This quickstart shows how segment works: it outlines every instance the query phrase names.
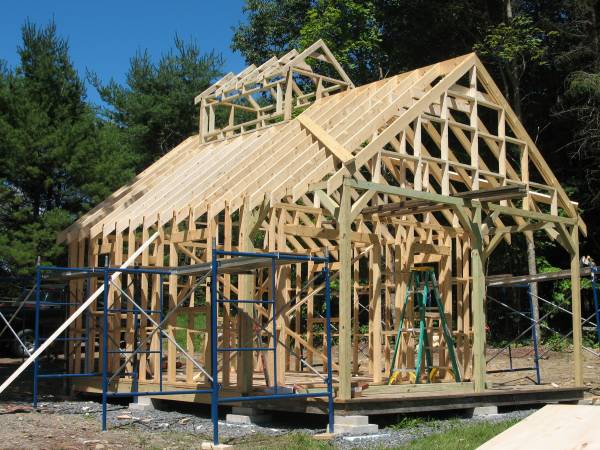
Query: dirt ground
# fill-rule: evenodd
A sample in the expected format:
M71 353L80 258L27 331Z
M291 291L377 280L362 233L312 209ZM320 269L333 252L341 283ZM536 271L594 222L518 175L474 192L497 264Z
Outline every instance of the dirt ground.
M100 424L97 416L50 414L32 411L19 413L0 412L0 448L5 449L110 449L148 449L152 448L169 449L200 448L202 437L194 434L144 431L138 430L126 425L118 428L112 427L106 432L100 431Z
M210 439L210 424L206 413L165 413L170 415L149 420L131 417L127 421L119 419L127 410L125 405L114 405L108 431L103 433L100 428L99 405L96 401L62 401L60 384L42 386L41 406L37 411L30 408L31 392L31 374L25 374L19 381L0 401L0 449L189 449L200 448L202 441ZM242 443L242 447L267 448L287 433L298 430L292 423L305 422L302 418L291 419L290 426L280 424L279 429L264 428L237 430L222 426L228 442ZM542 352L541 371L543 385L573 386L573 354L568 352ZM584 351L584 367L585 383L592 394L600 395L600 359ZM531 384L535 376L533 371L517 372L489 375L488 380L497 385L518 385ZM513 367L532 367L533 357L530 349L524 347L513 350ZM4 379L15 369L19 361L0 359L0 379ZM489 369L509 368L508 354L504 352L487 364ZM322 431L322 425L303 426L307 428L299 431L312 434ZM498 351L489 348L487 358L491 358ZM193 421L187 426L182 425L187 420Z
M553 352L540 348L540 367L542 384L563 387L574 386L573 367L573 352ZM600 394L600 358L584 350L584 382L592 394L596 395ZM514 385L532 384L535 379L535 371L526 371L497 374L489 374L487 378L489 382L499 385L509 386ZM512 350L513 362L513 368L524 367L534 367L532 347L521 347ZM499 349L487 349L488 370L505 369L511 367L507 351L503 351L499 356L492 359Z

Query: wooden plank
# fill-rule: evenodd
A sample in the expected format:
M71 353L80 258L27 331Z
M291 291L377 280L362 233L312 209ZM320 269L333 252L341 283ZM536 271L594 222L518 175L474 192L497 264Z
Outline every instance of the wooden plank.
M303 115L298 116L298 121L320 142L339 160L343 163L347 163L353 159L352 153L346 149L338 142L334 139L320 126L307 116Z
M461 392L468 393L472 393L474 389L472 382L464 382L460 383L435 383L417 384L383 385L379 385L371 384L363 393L363 397L394 396L411 393L457 393Z
M561 270L553 272L544 272L531 275L519 275L515 276L511 275L493 275L486 277L486 285L491 287L496 286L505 286L523 284L534 282L552 281L555 280L570 279L572 274L570 269L565 270ZM582 267L580 270L580 276L585 277L591 275L591 269L588 267Z
M600 431L597 424L600 419L600 408L592 405L547 405L493 438L479 447L480 450L520 450L524 448L535 449L587 449L600 448Z

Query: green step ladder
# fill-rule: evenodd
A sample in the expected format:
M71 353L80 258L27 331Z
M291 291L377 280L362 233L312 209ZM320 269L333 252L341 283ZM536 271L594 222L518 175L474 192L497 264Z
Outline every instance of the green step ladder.
M452 366L452 370L456 383L461 381L456 355L454 340L448 328L435 274L433 267L419 267L411 269L405 299L400 317L391 366L391 372L387 383L392 385L403 372L415 372L415 383L418 384L420 379L423 354L425 355L425 368L427 375L427 380L431 381L434 366L426 330L426 313L432 310L428 305L428 300L434 299L435 304L433 308L438 313ZM418 330L419 334L417 356L414 369L395 369L396 360L400 347L400 341L407 309L411 294L414 294L413 306L418 314L419 325ZM409 330L414 330L414 319L410 325Z

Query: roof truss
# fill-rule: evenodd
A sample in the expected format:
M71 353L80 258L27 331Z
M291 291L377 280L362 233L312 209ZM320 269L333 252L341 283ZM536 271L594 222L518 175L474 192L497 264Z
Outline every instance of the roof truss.
M239 209L246 199L250 207L296 202L314 206L334 217L338 211L344 179L398 188L405 191L355 188L352 194L352 218L360 223L359 228L368 232L373 226L362 210L384 204L421 198L408 195L409 191L465 201L465 193L489 190L516 189L520 196L496 198L481 203L496 205L486 219L491 230L524 229L532 219L560 223L560 217L575 221L584 233L585 226L578 216L576 206L568 197L477 57L469 54L353 89L348 81L344 92L322 97L296 118L246 133L229 136L224 132L222 139L203 143L197 136L188 139L61 234L59 240L104 235L158 222L161 226L175 217L178 224L191 215L198 220L205 215L212 218L226 209L230 213ZM269 80L268 75L289 68L305 70L301 63L309 57L328 57L323 44L317 43L300 54L292 52L282 58L238 75L235 79ZM393 219L449 228L461 227L460 220L454 208L424 207L417 211L405 210ZM244 88L230 77L204 93L201 102ZM541 227L554 239L560 239L560 232L553 227ZM510 240L510 233L503 233L502 239Z

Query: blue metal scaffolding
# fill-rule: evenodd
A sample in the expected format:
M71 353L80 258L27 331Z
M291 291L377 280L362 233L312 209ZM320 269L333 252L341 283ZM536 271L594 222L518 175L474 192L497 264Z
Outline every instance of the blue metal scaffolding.
M68 314L69 307L81 305L79 303L68 301L56 301L46 298L42 300L41 292L42 272L62 272L67 268L50 266L36 266L35 280L35 302L36 306L34 332L34 351L38 349L40 345L46 338L45 336L40 336L41 309L45 306L61 307L65 308L65 314ZM63 379L87 377L99 376L100 372L90 372L87 364L83 373L68 373L67 367L64 372L52 372L40 373L40 363L39 358L34 361L33 370L33 406L37 408L39 381L41 379ZM67 331L63 337L55 339L59 342L79 342L84 346L86 354L88 348L87 331L79 337L69 336ZM78 269L67 269L87 277L89 286L89 278L94 273L94 269ZM89 321L89 310L85 314L86 328ZM67 360L65 354L65 364L68 364Z
M40 288L43 272L68 273L70 278L88 278L95 277L102 280L104 288L102 300L102 336L100 342L102 353L100 372L91 370L87 365L90 346L87 332L76 337L66 336L59 339L66 341L78 341L83 345L86 356L86 365L84 373L40 373L39 360L34 361L34 374L33 405L37 407L39 380L43 378L102 377L102 430L107 429L107 403L109 398L148 396L165 396L181 394L211 394L211 417L213 424L213 442L218 445L219 437L218 420L219 404L252 401L285 400L315 397L327 397L328 404L329 430L333 431L334 420L330 278L328 257L321 257L283 253L255 253L218 250L213 242L212 261L207 264L160 269L103 267L99 268L76 268L49 266L37 266L35 294L36 298L35 349L37 350L43 337L39 336L40 309L43 305L40 294ZM278 266L309 261L323 264L322 274L325 284L326 330L327 361L322 362L328 373L323 377L327 388L321 392L295 393L280 388L277 381L277 344L285 344L278 338L275 275ZM169 335L162 329L174 313L192 293L194 288L172 309L165 314L163 302L163 278L170 275L197 275L196 287L210 276L211 300L210 305L211 367L210 374ZM274 361L272 389L274 393L269 395L252 395L232 397L220 397L222 386L219 382L218 354L228 352L272 352ZM270 305L272 329L268 331L262 324L260 328L272 335L273 347L264 347L258 342L256 347L218 347L218 320L219 307L226 304L238 309L240 304ZM210 388L191 390L164 390L162 373L163 347L163 337L169 340L210 380ZM256 269L268 269L270 274L272 298L266 299L231 299L219 297L218 283L219 273L225 270L229 273L246 273ZM158 275L159 310L144 309L118 285L111 280L110 275L115 273L137 275ZM131 373L122 373L133 357L150 353L159 353L159 391L139 391L137 365L133 364ZM112 342L116 349L111 348L111 340L109 334L109 315L130 312L134 314L134 340L136 348L132 351L119 348L119 343ZM110 392L110 386L113 380L125 374L132 376L132 392ZM109 286L113 288L131 304L124 309L123 304L118 308L109 307ZM138 332L142 315L155 329L139 343ZM119 368L109 373L109 355L117 353L126 358ZM163 336L159 340L159 349L153 351L144 349L149 339L157 332ZM64 307L79 306L82 303L62 302ZM85 325L89 332L89 310ZM158 315L158 322L151 316Z
M211 355L212 385L211 414L213 422L213 443L218 445L218 404L223 403L233 403L249 401L279 400L315 397L328 397L329 432L333 432L334 416L332 366L331 313L330 284L329 263L327 258L281 253L256 253L238 252L218 250L213 242L212 266L211 271L211 298L217 300L211 302ZM278 392L277 373L277 348L279 343L276 324L277 310L275 278L277 265L295 262L305 262L310 261L324 264L323 273L325 284L326 321L327 364L326 390L322 392L308 393L298 393ZM273 386L274 394L268 395L242 396L222 398L218 396L221 388L218 382L218 352L237 352L246 351L273 352ZM239 304L271 304L272 314L271 320L272 326L273 347L246 347L218 348L217 324L218 306L227 303L235 307ZM273 297L267 300L259 299L241 299L233 300L218 297L217 281L222 262L219 257L261 258L270 260L271 293Z
M527 371L535 371L536 377L536 384L541 384L540 366L539 362L543 357L539 352L539 346L540 336L537 335L536 329L536 325L564 338L567 338L574 332L572 331L565 335L547 325L544 321L558 310L566 313L572 315L571 311L538 295L536 299L549 306L549 310L541 317L536 321L534 317L533 295L530 284L509 283L503 287L526 288L529 308L528 312L519 311L505 302L499 300L493 297L488 294L487 298L529 321L530 325L516 337L512 340L489 359L485 363L490 362L508 348L509 358L509 368L504 369L488 370L488 374L508 372ZM534 356L533 363L533 367L513 367L512 360L511 345L523 337L530 329ZM591 284L593 297L594 311L587 317L582 317L581 322L582 326L588 323L594 327L598 343L600 344L600 309L597 280L598 268L594 265L590 267L589 273L591 277ZM581 347L597 358L600 354L585 346ZM504 286L501 284L496 284L495 287ZM595 318L596 322L592 322L591 318ZM538 282L545 281L540 279Z
M485 363L489 363L498 356L506 349L508 350L509 360L509 367L503 369L487 370L486 373L490 374L499 373L529 371L534 371L536 376L535 384L540 385L541 381L539 346L539 337L536 330L536 324L545 319L550 313L550 312L545 315L536 322L534 315L533 301L531 289L531 284L526 284L522 285L513 285L514 288L526 288L528 301L529 311L525 312L519 311L503 302L488 295L489 299L508 309L518 315L527 319L531 323L528 327L490 358ZM534 356L533 361L533 366L527 367L513 367L513 358L511 349L511 345L519 340L531 330L531 338Z

